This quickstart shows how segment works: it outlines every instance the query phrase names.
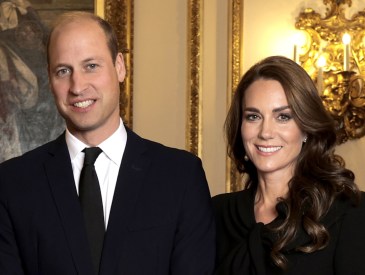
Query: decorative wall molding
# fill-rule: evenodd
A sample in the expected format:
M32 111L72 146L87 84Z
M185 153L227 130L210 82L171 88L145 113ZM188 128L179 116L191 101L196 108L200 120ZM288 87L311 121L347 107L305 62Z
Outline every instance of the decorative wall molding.
M188 7L188 72L187 79L188 77L187 119L187 123L186 146L189 151L198 156L201 157L202 145L201 122L202 110L201 96L202 92L201 85L201 56L202 34L202 21L203 5L201 0L189 0Z
M230 106L232 97L240 80L241 76L241 65L242 61L241 58L243 30L243 0L234 0L229 3L229 39L228 37L229 45L229 66L228 71L227 108ZM242 177L238 174L234 164L227 155L226 166L226 192L232 192L242 190L243 186L243 181Z
M133 11L134 7L134 0L95 0L95 10L98 15L106 19L113 27L116 32L120 50L123 54L124 59L127 71L125 81L120 85L121 89L120 106L121 115L125 124L132 129L133 123L133 37L134 15Z

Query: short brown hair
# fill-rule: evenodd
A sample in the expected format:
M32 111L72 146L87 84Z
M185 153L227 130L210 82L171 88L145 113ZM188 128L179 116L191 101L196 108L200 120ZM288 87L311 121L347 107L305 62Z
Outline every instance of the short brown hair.
M53 32L57 27L67 22L71 22L80 19L89 19L95 22L100 26L104 33L106 37L107 45L110 51L111 56L113 61L115 61L118 53L118 43L116 35L111 25L105 20L98 16L94 14L89 12L77 11L73 11L71 12L67 12L62 14L55 20L53 24L50 32L48 36L47 51L47 60L49 65L49 47Z

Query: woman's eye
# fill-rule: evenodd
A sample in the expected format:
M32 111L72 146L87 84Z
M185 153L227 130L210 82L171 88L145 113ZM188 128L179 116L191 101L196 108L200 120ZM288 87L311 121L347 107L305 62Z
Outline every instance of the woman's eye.
M259 116L256 114L246 114L245 117L246 120L250 121L254 121L259 119Z
M293 117L289 114L281 114L278 116L278 120L283 121L288 121Z

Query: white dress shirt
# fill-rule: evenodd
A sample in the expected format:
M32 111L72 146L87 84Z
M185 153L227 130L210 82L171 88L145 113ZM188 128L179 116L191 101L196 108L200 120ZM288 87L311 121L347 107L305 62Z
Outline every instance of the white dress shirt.
M119 128L107 139L97 146L104 151L100 154L95 163L95 167L99 182L101 192L103 207L105 226L107 227L113 198L120 166L127 140L127 133L121 119ZM83 166L84 156L85 154L81 151L86 147L90 147L79 140L66 129L66 141L70 156L77 193L79 189L79 181L81 170Z

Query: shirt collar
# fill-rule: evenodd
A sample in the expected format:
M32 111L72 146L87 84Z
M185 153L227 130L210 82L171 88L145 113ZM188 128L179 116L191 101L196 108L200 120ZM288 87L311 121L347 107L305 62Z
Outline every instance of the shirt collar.
M97 146L102 149L103 153L112 161L119 166L121 162L125 147L126 146L127 136L126 130L121 119L120 124L117 130L108 138ZM72 162L80 152L86 147L90 147L78 139L74 135L73 136L67 128L65 136L71 160Z
M125 148L127 139L127 135L126 130L122 121L122 119L118 129L107 139L97 146L100 147L109 159L115 163L116 165L120 166L123 155Z

